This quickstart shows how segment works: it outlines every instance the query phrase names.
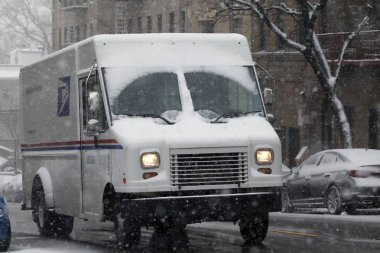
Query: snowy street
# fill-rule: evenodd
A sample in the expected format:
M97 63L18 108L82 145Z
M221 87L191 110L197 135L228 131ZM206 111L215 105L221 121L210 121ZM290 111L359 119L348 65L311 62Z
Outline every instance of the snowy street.
M228 223L221 223L217 222L198 224L188 226L183 234L179 233L158 234L150 230L143 229L141 244L137 247L136 252L271 252L356 252L380 252L380 234L378 229L380 225L380 210L364 215L359 214L354 216L346 215L334 216L320 213L308 214L292 213L294 214L272 213L268 235L261 248L245 245L240 235L238 226ZM48 239L39 237L36 225L32 222L31 211L21 211L19 204L9 204L12 226L12 242L9 251L26 253L43 252L117 252L116 245L111 223L101 223L85 222L76 220L73 232L69 240L57 239Z

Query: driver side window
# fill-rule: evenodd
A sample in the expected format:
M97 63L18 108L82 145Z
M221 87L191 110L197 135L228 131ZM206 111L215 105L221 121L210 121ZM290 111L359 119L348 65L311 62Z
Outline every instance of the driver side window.
M108 128L103 100L100 83L97 75L93 75L89 77L86 83L87 77L80 79L80 83L82 88L82 96L83 116L82 114L83 120L83 126L84 132L90 132L89 128L88 130L89 123L97 121L98 123L97 131L103 131Z

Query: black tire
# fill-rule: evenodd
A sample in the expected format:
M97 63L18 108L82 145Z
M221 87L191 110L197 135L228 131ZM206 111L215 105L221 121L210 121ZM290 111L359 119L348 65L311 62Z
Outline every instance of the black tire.
M8 224L8 228L9 228L7 233L7 237L6 240L0 240L0 252L4 252L7 251L10 245L11 241L11 226L9 222Z
M266 212L264 213L260 213L256 214L251 217L243 217L240 222L239 225L241 234L245 242L252 245L258 245L262 244L262 243L266 237L268 229L269 221L269 214L270 213Z
M36 202L34 206L34 214L38 229L41 236L52 237L56 237L65 238L69 236L73 229L73 218L69 216L60 215L48 210L46 203L44 194L43 190L40 190L36 199Z
M357 209L355 204L351 204L347 206L346 205L345 211L346 209L347 214L353 215L357 214Z
M117 248L120 249L130 249L136 246L140 243L141 237L141 227L138 221L138 220L131 218L124 218L126 219L121 218L121 213L119 212L118 214L114 216L114 226L117 244Z
M286 189L283 189L282 192L282 196L281 194L282 200L282 212L287 213L292 213L294 211L294 207L291 205L288 192Z
M331 186L328 190L326 197L326 206L328 210L329 213L332 214L338 215L342 213L342 208L341 195L339 189L335 186Z

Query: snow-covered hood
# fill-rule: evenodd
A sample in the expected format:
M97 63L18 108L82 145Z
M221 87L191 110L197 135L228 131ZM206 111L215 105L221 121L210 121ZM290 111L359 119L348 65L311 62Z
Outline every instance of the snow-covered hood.
M153 146L162 144L166 144L170 148L214 147L237 146L248 146L249 142L253 141L257 143L272 143L278 143L278 137L270 124L263 117L257 116L248 116L244 117L219 120L223 123L210 123L194 115L195 116L185 118L172 125L165 124L160 119L144 118L126 118L115 121L111 129L113 135L119 143L126 147L137 145L145 146L148 144Z

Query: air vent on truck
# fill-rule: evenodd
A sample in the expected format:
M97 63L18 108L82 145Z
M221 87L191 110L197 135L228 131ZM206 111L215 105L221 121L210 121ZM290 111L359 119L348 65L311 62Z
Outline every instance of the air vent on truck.
M232 153L209 153L187 154L177 154L171 155L170 163L171 169L171 186L188 186L211 185L218 185L239 184L247 182L248 178L248 158L246 152L234 152Z

